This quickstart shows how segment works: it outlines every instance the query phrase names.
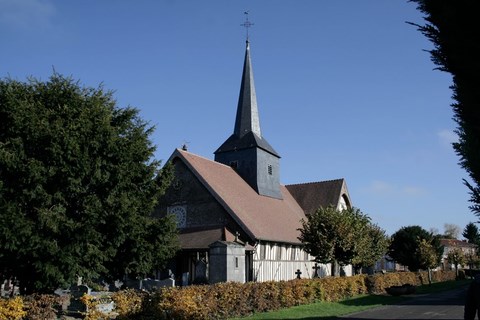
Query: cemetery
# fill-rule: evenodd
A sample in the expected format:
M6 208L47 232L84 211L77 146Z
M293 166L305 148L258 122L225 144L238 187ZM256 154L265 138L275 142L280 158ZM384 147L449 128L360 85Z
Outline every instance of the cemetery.
M414 291L414 286L426 284L428 280L428 272L394 272L392 273L378 273L374 275L358 275L347 277L332 277L305 279L298 273L298 278L288 281L251 282L247 283L233 282L226 282L209 285L194 285L183 287L175 286L174 280L160 281L146 279L136 282L136 288L120 289L115 286L106 286L104 291L95 291L83 284L72 285L68 290L58 290L52 295L44 294L31 297L16 296L6 299L0 299L0 319L141 319L145 318L152 319L222 319L247 316L253 314L322 301L332 302L362 294L386 294L390 287L407 287ZM436 282L456 280L455 271L435 271L432 278ZM6 293L2 285L2 295Z
M409 71L422 68L409 59L392 62L392 57L408 57L407 42L385 23L376 25L360 13L371 4L347 8L400 46L388 45L345 12L320 17L313 9L298 15L302 21L319 20L299 33L291 10L283 11L292 19L280 33L281 40L258 33L269 52L259 46L262 67L259 87L267 93L267 131L261 130L251 56L249 10L244 11L246 42L234 128L218 144L211 158L196 153L211 145L205 141L224 125L223 110L228 110L228 92L236 88L216 70L229 73L227 38L213 39L222 45L222 52L204 50L209 44L208 29L189 28L187 41L175 23L196 22L188 13L200 10L177 10L171 5L148 10L127 12L119 5L101 14L104 5L86 7L88 17L73 4L60 5L50 0L19 1L21 7L0 0L0 25L7 40L5 64L38 73L38 67L52 60L53 73L47 81L29 75L26 81L18 80L14 67L0 85L0 320L72 320L235 319L297 306L338 302L347 305L355 298L393 299L421 295L426 286L478 276L480 232L472 222L466 227L461 241L454 227L444 234L419 226L429 214L451 218L456 211L444 212L441 200L454 199L464 203L438 165L449 158L439 146L432 146L432 133L452 147L469 179L461 178L471 197L468 209L480 218L479 118L476 69L479 65L471 55L475 27L462 22L475 20L470 7L428 0L411 0L424 15L425 25L407 21L435 45L427 50L438 69L452 75L453 119L457 127L440 122L427 126L432 113L427 107L445 104L417 73L399 73L398 65ZM397 217L416 224L401 228L391 236L353 204L344 176L352 177L352 192L359 192L368 208L387 208L376 213L382 223L397 224ZM129 95L116 97L103 83L94 88L83 85L110 73L109 81L128 87ZM157 143L179 140L179 134L196 140L176 145L167 161L156 151ZM480 314L477 297L472 299L476 278L466 291L465 320L472 304ZM81 82L57 73L53 64L88 77ZM218 12L201 26L218 29L227 15ZM263 136L272 127L276 141L285 147L280 154ZM452 305L464 307L458 300L454 303L427 302L426 307ZM135 28L138 24L162 32L153 35ZM196 73L196 55L209 67ZM156 114L152 125L140 115L151 111ZM191 42L196 31L202 31L201 46ZM375 22L388 17L375 7ZM336 44L330 46L323 32L327 30ZM153 135L157 121L164 135ZM129 105L139 98L145 109ZM342 23L337 26L327 23L329 16ZM286 159L287 170L282 171L280 159ZM422 91L433 91L434 95L423 98ZM350 31L362 29L361 38ZM301 40L309 47L301 48L296 41ZM380 51L377 44L393 51Z

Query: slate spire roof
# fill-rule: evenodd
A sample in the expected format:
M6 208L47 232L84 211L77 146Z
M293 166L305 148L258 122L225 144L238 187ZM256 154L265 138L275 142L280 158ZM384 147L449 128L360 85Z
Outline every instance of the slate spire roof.
M251 65L249 40L246 43L246 48L242 78L236 117L234 132L234 134L241 138L242 137L249 132L252 132L261 138L261 132L258 111L256 95L254 83L253 72Z
M247 39L243 70L234 130L232 135L214 152L217 153L254 147L258 147L280 158L278 154L262 136L260 126L259 116L251 61L250 56L250 44Z

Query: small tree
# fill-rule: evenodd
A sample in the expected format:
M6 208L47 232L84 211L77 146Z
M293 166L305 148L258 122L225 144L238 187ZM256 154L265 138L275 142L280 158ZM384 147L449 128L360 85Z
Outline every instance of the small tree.
M434 246L432 243L433 238L429 240L425 239L417 238L417 249L416 254L419 259L419 264L422 269L428 269L428 280L430 285L432 282L432 278L431 269L438 267L439 263L440 263L440 259Z
M457 247L453 247L447 254L447 259L449 263L453 264L455 268L456 276L458 279L458 266L464 264L466 261L465 255L461 249Z
M477 252L469 252L465 254L465 256L466 264L468 265L470 269L477 268L480 262L480 260Z
M302 220L302 226L299 239L304 243L306 251L315 257L315 261L321 263L332 263L332 275L336 275L335 263L344 266L355 262L360 266L372 265L372 260L378 253L372 253L372 242L375 237L381 237L382 231L378 228L372 227L368 216L362 213L359 209L351 208L339 211L332 206L321 208L307 218L309 220Z
M371 267L385 255L388 250L389 243L389 239L384 230L375 224L368 224L365 229L363 234L359 234L357 245L357 255L352 259L352 263L356 273L361 273L361 268L367 268Z

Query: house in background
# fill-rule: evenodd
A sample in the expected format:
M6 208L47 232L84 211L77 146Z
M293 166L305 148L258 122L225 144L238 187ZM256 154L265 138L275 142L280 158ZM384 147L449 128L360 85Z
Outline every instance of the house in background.
M302 219L319 208L332 205L339 209L352 206L345 179L290 185L285 186L280 183L280 156L261 133L250 54L250 46L247 40L240 92L233 134L214 152L216 158L212 160L189 152L184 148L175 150L169 160L174 166L174 181L160 201L155 214L161 216L171 214L176 216L180 235L181 250L170 268L182 284L230 281L270 281L289 280L297 277L308 278L329 275L331 266L314 264L312 257L303 250L299 237ZM347 268L346 273L351 275L351 269Z
M445 270L454 270L455 266L450 262L448 260L448 253L455 249L460 249L466 257L471 256L476 256L477 249L477 245L460 240L454 239L440 239L440 243L444 248L440 269ZM469 269L468 261L463 265L459 265L459 269Z

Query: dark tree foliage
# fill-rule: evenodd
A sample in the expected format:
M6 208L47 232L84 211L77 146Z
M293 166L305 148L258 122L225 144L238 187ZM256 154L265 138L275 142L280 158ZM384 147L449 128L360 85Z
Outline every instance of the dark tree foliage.
M434 45L434 49L430 51L432 61L437 65L439 70L450 73L453 78L452 92L454 101L452 105L454 113L454 119L458 125L456 132L459 137L459 141L453 144L454 149L460 158L459 164L464 168L470 177L472 182L464 181L470 192L471 209L475 215L480 216L480 89L480 61L479 57L480 47L480 21L479 16L480 2L471 0L411 0L417 3L419 11L425 14L426 25L422 26L416 25L419 29Z
M16 278L25 290L47 291L71 283L79 276L90 280L98 277L121 278L127 273L133 276L144 275L161 266L175 253L177 246L176 223L169 218L154 221L150 215L159 196L165 189L172 176L171 168L161 170L159 162L153 160L154 147L149 139L153 128L139 118L137 109L132 108L118 109L111 93L101 88L86 88L69 78L54 73L47 82L31 79L23 83L8 78L0 81L0 277Z
M467 224L462 234L465 239L467 239L468 243L477 244L477 245L480 244L480 234L478 228L474 223L470 222L471 223Z
M416 271L425 268L421 254L420 256L421 251L419 245L423 240L432 245L437 255L438 264L443 253L443 246L441 246L439 237L433 235L419 226L407 226L400 229L391 236L391 242L389 248L388 254L392 259L401 264L408 267L410 271Z

